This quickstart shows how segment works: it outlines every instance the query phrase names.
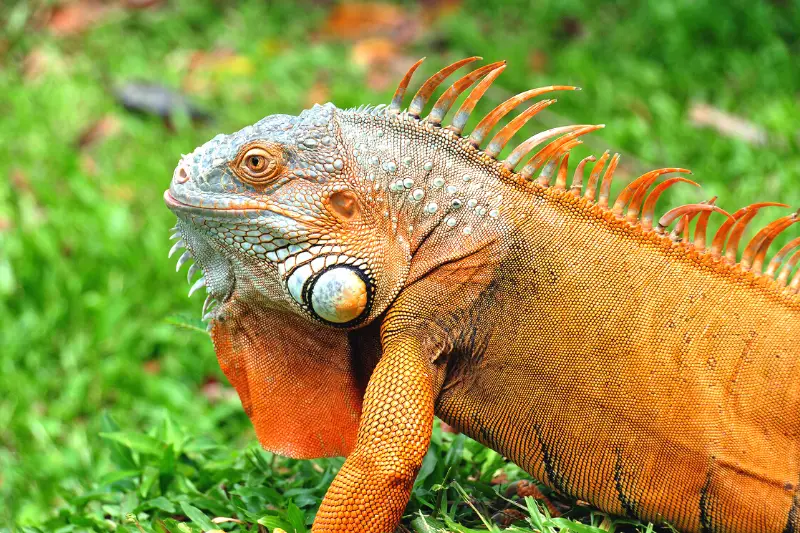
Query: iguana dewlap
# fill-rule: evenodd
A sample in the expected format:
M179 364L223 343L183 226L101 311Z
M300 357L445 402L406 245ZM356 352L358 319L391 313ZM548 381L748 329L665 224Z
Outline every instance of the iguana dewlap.
M482 119L467 137L462 134L473 107L506 65L498 61L458 78L424 115L432 92L457 69L479 58L469 58L447 67L427 80L402 112L404 92L419 61L403 79L391 105L341 110L328 103L295 116L273 115L230 135L220 135L181 159L164 200L178 218L175 249L186 247L178 266L192 258L204 273L191 290L205 285L209 295L204 307L220 364L237 391L265 449L293 457L348 456L316 515L314 531L394 531L429 443L434 413L466 434L504 454L554 490L587 501L607 512L671 524L681 531L734 532L793 532L800 523L800 274L791 275L800 258L800 237L766 260L773 238L799 220L797 213L779 218L739 247L745 227L763 203L728 214L711 201L678 207L656 219L655 202L666 188L687 178L659 176L687 171L675 168L652 171L631 182L611 204L608 193L618 157L601 156L584 181L584 158L567 184L569 150L597 126L569 126L546 131L521 142L503 161L496 158L523 124L555 100L537 100L500 129L494 127L513 109L545 93L574 89L564 86L535 89L510 98ZM706 238L706 224L712 213L727 218L717 233ZM471 90L446 127L442 121L460 94Z

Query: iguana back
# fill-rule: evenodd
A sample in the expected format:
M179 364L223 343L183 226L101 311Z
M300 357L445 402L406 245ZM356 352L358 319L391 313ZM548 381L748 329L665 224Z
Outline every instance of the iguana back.
M546 202L532 209L508 244L513 249L495 271L493 281L475 313L440 320L438 333L475 329L477 337L467 361L453 365L437 403L436 413L458 429L506 455L556 491L588 501L609 512L655 522L664 520L685 531L782 531L796 526L800 462L800 303L734 268L722 269L682 246L628 227L585 204L579 209L562 193L536 191ZM441 311L460 299L449 293L446 300L428 303ZM571 231L547 225L547 220L557 220Z
M192 288L207 287L212 335L221 366L237 390L264 448L295 457L348 455L316 517L314 531L392 531L400 519L429 442L434 412L458 429L511 458L549 487L611 512L700 532L795 531L800 524L800 393L796 381L800 359L800 274L791 275L800 259L800 238L790 241L764 266L772 240L799 220L797 213L777 219L749 240L736 264L742 233L760 208L778 204L755 204L729 215L710 201L673 208L656 221L654 210L661 192L687 178L670 177L654 185L660 175L689 172L678 168L654 170L630 182L610 206L609 190L619 156L602 155L584 180L585 159L577 165L571 185L566 182L570 149L598 126L568 126L545 131L522 142L501 162L496 158L520 128L554 100L535 102L485 142L498 121L523 102L566 85L534 89L508 99L483 118L468 137L461 135L473 108L506 65L494 62L460 77L421 118L432 92L454 71L478 58L467 58L443 69L424 82L406 111L401 111L406 88L420 61L404 77L390 105L342 111L327 103L295 117L276 115L229 136L219 136L182 159L164 199L179 218L176 248L188 247L178 266L193 257L205 274ZM459 95L475 84L446 128L441 123ZM727 218L715 235L705 236L712 212Z

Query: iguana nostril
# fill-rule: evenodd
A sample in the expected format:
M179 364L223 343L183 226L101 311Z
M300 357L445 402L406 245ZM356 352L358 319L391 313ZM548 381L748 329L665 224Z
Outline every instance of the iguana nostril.
M189 175L185 170L182 165L178 170L176 179L177 183L184 183L188 181L189 179Z

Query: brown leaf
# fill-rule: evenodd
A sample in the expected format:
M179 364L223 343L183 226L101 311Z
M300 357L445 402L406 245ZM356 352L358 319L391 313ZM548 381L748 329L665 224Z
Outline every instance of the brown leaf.
M83 130L77 141L78 148L86 149L116 134L120 129L120 123L118 118L113 115L106 115Z
M10 180L11 184L16 190L21 191L28 192L32 192L32 188L30 182L26 173L18 168L16 168L11 171L10 176Z
M44 51L39 46L30 51L23 60L22 71L23 76L26 81L33 81L39 78L46 70L47 57Z
M51 9L45 25L53 33L58 36L65 36L74 34L85 30L103 19L114 8L111 4L94 0L78 0L71 2L63 2Z
M508 482L508 476L506 472L502 470L500 470L497 475L492 478L490 482L491 485L497 485L504 484Z
M530 69L534 72L539 73L543 72L547 69L549 61L549 57L543 50L539 49L535 49L529 53L528 58L528 65Z
M351 50L351 58L354 63L363 67L371 68L377 65L384 65L388 64L399 55L398 46L390 40L382 37L363 39L357 42Z
M711 127L724 136L740 139L751 144L758 145L763 145L767 143L767 134L765 130L757 125L749 121L718 109L706 104L698 103L694 103L690 109L689 114L690 119L693 124L700 127Z
M377 37L362 40L356 43L351 50L351 60L356 64L364 68L367 75L366 83L369 88L376 91L384 90L396 82L396 80L413 61L408 61L400 53L399 47L393 42L385 38Z
M97 176L98 172L98 166L96 161L89 153L81 152L79 158L79 163L81 170L85 175L90 176Z
M159 374L161 369L161 364L159 360L155 359L151 359L143 363L143 371L148 374L153 375Z
M366 3L352 2L344 2L335 6L331 11L323 28L323 35L344 39L358 39L369 35L384 34L397 29L404 24L407 16L402 7L394 4L377 2Z

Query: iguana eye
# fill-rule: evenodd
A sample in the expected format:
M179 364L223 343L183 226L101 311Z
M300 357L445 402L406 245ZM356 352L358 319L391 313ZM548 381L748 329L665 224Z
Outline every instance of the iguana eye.
M279 147L268 145L259 145L261 144L243 148L236 160L231 166L241 180L254 185L263 185L278 174L282 167L282 153Z

